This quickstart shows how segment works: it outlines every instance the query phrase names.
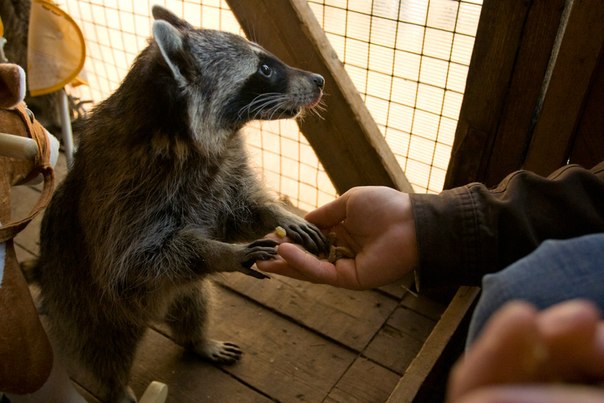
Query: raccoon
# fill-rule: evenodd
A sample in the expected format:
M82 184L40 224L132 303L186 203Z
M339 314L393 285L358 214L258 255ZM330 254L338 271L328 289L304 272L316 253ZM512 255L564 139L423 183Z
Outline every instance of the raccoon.
M155 321L166 321L177 343L218 364L237 362L242 352L234 343L213 340L206 335L212 272L240 272L263 278L251 267L256 260L272 259L276 253L276 242L262 237L281 225L289 238L316 253L326 252L328 244L318 228L289 211L267 190L249 164L240 130L248 121L295 117L317 106L322 96L324 80L320 75L289 67L260 46L232 33L195 28L162 7L153 6L153 35L116 91L93 109L82 125L82 135L73 167L56 191L43 219L36 275L41 290L42 306L49 322L49 335L73 372L84 368L96 380L103 399L110 402L136 401L127 384L135 350L148 324Z

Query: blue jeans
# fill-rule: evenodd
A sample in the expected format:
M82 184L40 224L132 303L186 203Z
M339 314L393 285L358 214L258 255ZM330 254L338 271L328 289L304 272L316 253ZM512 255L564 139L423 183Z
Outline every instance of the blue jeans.
M562 301L577 298L588 299L595 303L604 314L604 232L566 240L551 240L543 242L534 252L497 273L486 275L482 281L482 292L471 320L467 341L467 347L477 337L484 324L495 311L510 300L523 300L534 305L541 310Z

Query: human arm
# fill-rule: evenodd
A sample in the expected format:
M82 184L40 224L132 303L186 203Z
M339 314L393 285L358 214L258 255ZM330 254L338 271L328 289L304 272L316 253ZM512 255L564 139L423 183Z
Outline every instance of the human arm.
M484 274L497 271L534 250L542 241L553 238L562 239L604 231L604 162L590 170L575 166L567 166L544 178L526 171L518 171L509 176L494 190L476 182L437 194L407 194L385 187L363 187L353 188L334 201L308 213L306 218L325 231L336 229L338 242L351 248L358 255L353 259L342 259L333 264L306 253L292 244L283 244L278 247L279 260L257 263L260 270L287 275L296 278L350 288L369 288L383 285L401 278L407 272L415 270L417 288L427 288L439 286L478 285Z
M437 195L413 194L410 197L416 224L416 233L419 251L419 263L416 272L416 285L424 289L442 285L478 285L485 274L498 271L533 251L545 239L566 239L582 235L604 231L604 162L589 170L573 165L565 166L546 178L527 171L518 171L511 174L494 189L475 183L445 191Z

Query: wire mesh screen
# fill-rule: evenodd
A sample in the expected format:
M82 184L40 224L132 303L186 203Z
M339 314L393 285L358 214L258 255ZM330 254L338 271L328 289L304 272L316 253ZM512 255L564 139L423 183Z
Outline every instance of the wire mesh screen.
M309 4L323 28L416 192L437 192L441 190L454 136L482 0L376 0L372 1L310 0ZM87 51L86 73L89 83L87 88L78 87L76 95L98 102L115 90L127 72L135 57L146 45L151 29L150 11L153 4L161 4L196 26L242 33L237 21L224 0L129 0L63 0L60 4L80 26L86 39ZM336 192L316 155L293 121L255 122L245 129L251 155L268 185L303 210L312 209L336 197Z
M310 0L309 3L374 118L416 192L436 192L442 189L464 91L482 0L382 0L366 1L328 0L322 1Z

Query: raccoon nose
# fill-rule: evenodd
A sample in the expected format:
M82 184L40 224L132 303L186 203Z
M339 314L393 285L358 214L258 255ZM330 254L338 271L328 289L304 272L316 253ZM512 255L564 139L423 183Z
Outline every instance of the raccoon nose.
M324 78L321 75L317 74L313 74L313 81L317 86L319 89L323 89L325 82Z

